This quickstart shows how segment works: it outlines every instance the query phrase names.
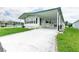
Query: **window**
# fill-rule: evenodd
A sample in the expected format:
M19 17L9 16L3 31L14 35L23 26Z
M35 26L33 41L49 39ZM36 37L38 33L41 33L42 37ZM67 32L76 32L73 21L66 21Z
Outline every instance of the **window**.
M37 23L37 17L36 19L36 25Z
M31 21L26 21L27 25L29 23L36 23L36 21L34 20L29 20Z
M54 27L57 27L57 24L54 24Z
M47 20L46 19L46 23L51 23L51 21Z
M34 24L37 22L33 21Z
M49 23L47 20L46 23Z
M42 18L40 18L40 25L42 24L41 21L42 23Z
M38 20L38 18L37 17L33 17L31 18L27 18L26 21L27 24L37 24Z

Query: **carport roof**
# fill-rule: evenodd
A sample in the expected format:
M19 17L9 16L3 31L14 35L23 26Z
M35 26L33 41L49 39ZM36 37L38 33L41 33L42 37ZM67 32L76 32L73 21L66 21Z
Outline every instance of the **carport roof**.
M61 9L59 6L58 8L56 8L45 10L36 12L24 13L18 18L21 19L25 19L29 16L37 15L38 14L50 11L58 10L59 13L64 23L64 20Z

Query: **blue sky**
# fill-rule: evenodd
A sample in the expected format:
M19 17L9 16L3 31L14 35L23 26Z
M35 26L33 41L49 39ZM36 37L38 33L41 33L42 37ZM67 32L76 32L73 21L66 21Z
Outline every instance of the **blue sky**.
M17 8L13 7L14 8L10 7L11 8L7 7L3 7L5 8L0 8L0 17L4 18L3 17L9 18L8 17L12 18L14 18L14 20L18 18L22 13L27 12L33 12L47 9L51 9L51 7L47 7L43 8L45 7L41 7L37 8L39 7L33 7L35 8L31 7L25 8L26 7L21 8ZM65 21L68 21L72 23L79 19L79 7L62 7L61 10L62 8L63 16ZM7 17L5 16L9 16Z

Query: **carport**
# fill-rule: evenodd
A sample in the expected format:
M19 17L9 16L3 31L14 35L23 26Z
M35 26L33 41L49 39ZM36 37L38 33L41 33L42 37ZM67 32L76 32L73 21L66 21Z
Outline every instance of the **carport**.
M38 22L41 28L49 28L58 29L56 30L60 31L64 30L65 26L63 16L61 10L61 8L59 7L57 8L55 8L47 10L40 11L31 13L25 13L18 18L22 19L25 18L26 20L28 16L30 19L30 16L32 16L34 17L30 20L33 20L35 16L40 18L37 18L38 21L39 19L39 22ZM37 19L35 19L35 20L36 20Z

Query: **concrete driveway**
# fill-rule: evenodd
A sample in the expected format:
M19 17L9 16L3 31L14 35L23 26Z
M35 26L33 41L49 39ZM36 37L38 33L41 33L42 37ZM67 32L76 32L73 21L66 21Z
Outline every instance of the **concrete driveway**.
M47 52L56 51L56 47L55 49L56 45L56 41L55 43L56 36L58 32L56 29L35 29L33 30L24 32L10 35L2 37L0 37L0 41L2 45L2 46L6 51L7 52Z

